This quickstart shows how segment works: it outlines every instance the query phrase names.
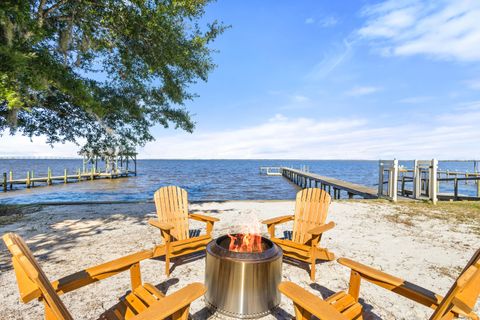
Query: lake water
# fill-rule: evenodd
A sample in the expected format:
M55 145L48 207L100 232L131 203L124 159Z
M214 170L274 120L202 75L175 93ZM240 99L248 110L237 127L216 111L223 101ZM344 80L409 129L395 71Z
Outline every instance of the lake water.
M378 183L378 161L321 160L317 161L261 160L138 160L136 177L116 179L101 179L68 184L58 183L48 187L38 187L27 189L20 186L15 186L17 190L0 194L0 203L27 203L109 201L144 201L153 199L153 194L159 187L167 185L179 185L188 191L190 200L241 200L294 199L297 187L281 176L267 176L259 174L259 166L288 166L293 167L308 166L311 172L373 187ZM82 166L82 160L0 159L0 173L14 171L14 178L25 178L27 170L34 170L36 176L45 176L49 167L54 175L62 175L65 168L72 174ZM441 163L439 168L452 170L473 171L473 165L469 163ZM474 194L475 187L471 183L462 187L462 194ZM443 186L443 191L451 190L451 186Z

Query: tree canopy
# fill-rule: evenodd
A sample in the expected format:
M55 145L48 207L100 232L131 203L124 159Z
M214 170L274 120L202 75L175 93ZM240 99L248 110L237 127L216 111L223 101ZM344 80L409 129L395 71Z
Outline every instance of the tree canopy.
M85 140L83 150L88 151L110 146L130 146L142 145L153 139L149 129L152 125L173 126L190 132L195 128L190 114L184 107L185 102L196 96L188 90L190 85L200 79L206 82L207 76L214 66L209 45L226 27L217 21L208 23L203 21L204 9L210 0L8 0L2 0L0 4L0 133L11 133L20 132L30 137L44 135L50 144L68 141L78 143Z

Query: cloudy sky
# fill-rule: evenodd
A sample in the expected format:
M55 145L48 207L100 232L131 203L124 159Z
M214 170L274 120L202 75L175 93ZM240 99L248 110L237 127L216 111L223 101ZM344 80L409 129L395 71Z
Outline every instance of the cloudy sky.
M186 106L193 114L198 126L193 134L159 128L152 129L157 140L138 150L142 158L197 158L364 159L392 158L407 159L419 158L460 159L480 158L480 0L396 1L288 1L220 0L208 6L206 20L218 19L232 25L212 46L220 51L213 56L218 67L210 76L208 83L200 83L191 88L201 96ZM0 141L0 155L75 156L78 148L73 145L59 145L52 149L40 137L31 141L21 136L3 136Z

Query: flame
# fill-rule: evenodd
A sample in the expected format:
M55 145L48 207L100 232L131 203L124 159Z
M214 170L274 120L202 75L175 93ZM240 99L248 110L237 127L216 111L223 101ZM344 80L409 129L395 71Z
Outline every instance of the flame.
M232 233L234 232L229 233L228 236L230 239L229 250L235 252L242 252L247 253L262 252L262 238L260 232L260 224L258 220L254 217L253 219L249 219L252 223L240 225L240 232Z

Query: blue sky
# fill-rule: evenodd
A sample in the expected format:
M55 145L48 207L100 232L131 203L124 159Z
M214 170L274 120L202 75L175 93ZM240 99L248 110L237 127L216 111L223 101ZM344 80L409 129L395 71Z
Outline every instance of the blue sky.
M193 113L197 126L195 133L190 134L170 129L154 128L155 141L140 149L140 156L146 158L248 158L363 159L396 158L404 159L423 158L480 158L480 1L445 1L283 1L223 0L208 5L205 20L219 19L232 26L211 47L220 51L213 56L218 67L210 76L208 82L195 84L191 89L201 96L185 106ZM68 144L50 148L39 138L32 143L22 137L3 137L0 146L0 154L11 155L12 142L19 146L17 154L35 154L39 156L75 156L77 147Z

